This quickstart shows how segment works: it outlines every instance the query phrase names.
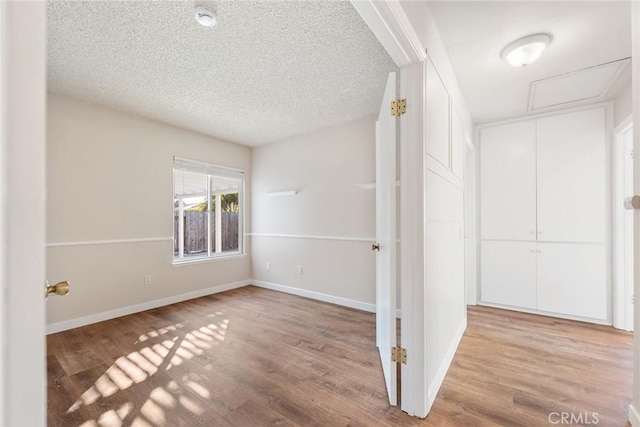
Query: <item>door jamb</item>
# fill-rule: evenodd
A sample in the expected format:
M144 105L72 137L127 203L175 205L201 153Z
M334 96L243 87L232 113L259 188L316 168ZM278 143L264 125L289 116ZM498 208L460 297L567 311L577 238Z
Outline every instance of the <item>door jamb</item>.
M633 127L632 115L630 115L614 128L613 137L613 213L613 285L613 324L615 328L632 331L634 326L628 323L627 309L634 307L626 301L625 262L625 217L626 211L622 205L624 194L624 157L625 153L622 135Z
M477 202L478 198L477 187L477 162L478 152L470 136L465 133L465 178L464 182L465 218L465 301L467 305L476 305L478 300L477 257L477 235L478 225L476 220L477 216ZM467 173L471 170L474 173Z

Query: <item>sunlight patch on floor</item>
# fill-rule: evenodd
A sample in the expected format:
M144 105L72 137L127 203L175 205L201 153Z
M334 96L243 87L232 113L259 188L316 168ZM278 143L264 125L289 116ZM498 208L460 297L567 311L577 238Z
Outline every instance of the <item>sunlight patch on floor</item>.
M210 396L210 392L204 387L200 384L194 381L190 380L186 381L186 383L187 388L188 387L198 395L203 398L208 399Z
M126 403L116 410L112 409L105 412L99 416L98 421L98 425L102 427L119 427L123 425L123 421L133 408L133 403Z
M193 413L197 415L201 415L204 413L204 409L192 399L186 396L183 395L179 397L179 403L188 410Z
M165 417L165 412L162 407L155 402L151 399L147 399L147 400L142 406L140 411L142 415L154 425L159 426L164 426L166 422Z
M67 413L78 411L81 407L93 405L100 399L107 398L143 382L157 374L159 369L166 371L208 351L224 341L229 323L229 319L222 319L216 324L212 323L185 333L180 331L185 325L179 323L148 332L138 337L135 344L164 336L161 342L149 343L146 347L119 357L115 361L68 409ZM149 394L148 398L136 413L133 403L127 403L116 409L112 408L107 409L96 419L87 420L82 426L87 427L121 426L128 416L135 418L128 425L145 426L149 425L158 426L166 425L166 410L173 410L178 404L195 415L202 415L205 409L186 393L198 399L209 399L212 395L211 391L196 381L184 375L180 384L173 380L168 381L164 387L156 387ZM173 337L168 335L174 333Z
M151 393L149 397L161 405L166 408L174 408L176 404L176 400L172 394L168 392L162 387L156 387Z

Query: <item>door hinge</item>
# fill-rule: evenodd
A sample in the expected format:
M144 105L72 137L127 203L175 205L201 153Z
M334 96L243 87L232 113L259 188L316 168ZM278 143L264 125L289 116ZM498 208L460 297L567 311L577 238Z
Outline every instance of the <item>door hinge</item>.
M406 99L398 99L391 102L391 115L394 116L398 116L402 115L406 113Z
M392 363L393 362L407 364L407 350L404 348L396 347L392 347L391 352Z

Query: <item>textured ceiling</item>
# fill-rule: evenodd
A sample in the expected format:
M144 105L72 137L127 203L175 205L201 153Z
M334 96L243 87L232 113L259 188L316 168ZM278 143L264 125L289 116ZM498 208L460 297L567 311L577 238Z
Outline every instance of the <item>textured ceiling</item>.
M553 1L549 2L539 1L437 1L428 3L474 122L478 124L520 116L527 114L530 86L532 82L631 56L631 21L630 2L626 1ZM500 54L503 48L512 41L527 35L540 32L552 34L553 42L537 62L525 68L513 68L500 58Z
M377 113L388 72L395 70L395 65L349 1L308 1L294 2L272 1L222 1L217 3L185 1L50 1L48 5L48 82L50 91L109 106L231 141L253 146L343 123ZM193 18L194 4L212 4L218 13L218 24L212 28L202 27Z

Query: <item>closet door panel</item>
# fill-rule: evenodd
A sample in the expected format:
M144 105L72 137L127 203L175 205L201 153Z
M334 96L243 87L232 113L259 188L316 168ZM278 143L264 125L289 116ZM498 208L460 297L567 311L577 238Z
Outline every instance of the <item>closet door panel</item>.
M481 301L489 303L532 309L536 309L536 244L523 242L487 241L482 241L481 246Z
M549 312L603 320L607 320L608 290L606 275L606 267L605 246L601 244L538 243L537 264L537 274L538 278L537 291L538 310Z
M596 242L601 243L605 242L606 218L605 187L606 183L605 156L605 108L596 108L537 120L537 154L538 176L537 201L538 221L537 232L539 241L558 242Z
M495 127L487 128L481 130L480 155L481 239L504 240L536 240L536 158L535 121L527 121Z

